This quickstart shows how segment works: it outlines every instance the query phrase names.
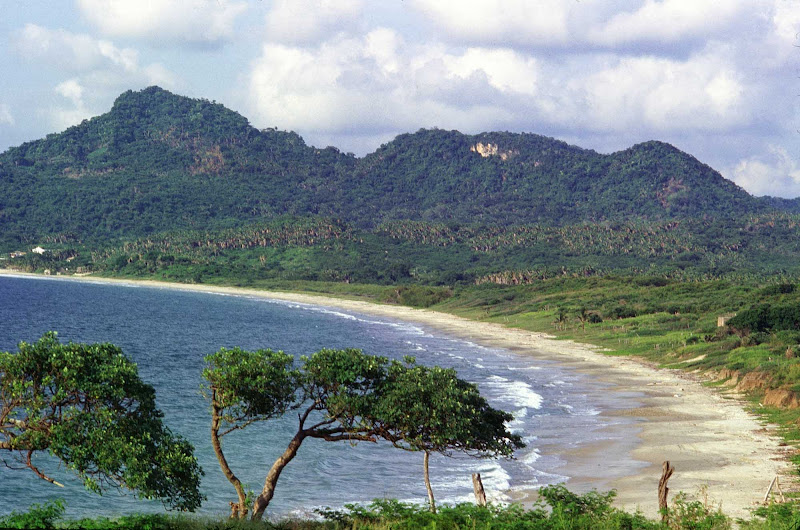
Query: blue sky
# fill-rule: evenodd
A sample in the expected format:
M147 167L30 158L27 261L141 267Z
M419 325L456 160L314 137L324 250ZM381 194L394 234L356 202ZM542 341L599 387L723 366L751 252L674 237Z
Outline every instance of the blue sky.
M38 0L34 2L3 0L0 27L0 150L58 131L108 110L119 93L156 84L179 94L218 101L246 116L255 127L295 130L311 145L337 147L363 156L400 133L435 127L471 133L492 130L539 133L607 153L650 139L667 141L690 153L755 195L800 197L800 0L205 0Z

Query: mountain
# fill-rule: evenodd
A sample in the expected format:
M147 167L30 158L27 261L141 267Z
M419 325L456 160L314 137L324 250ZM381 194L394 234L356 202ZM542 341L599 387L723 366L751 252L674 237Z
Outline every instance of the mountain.
M372 208L372 215L394 218L408 218L470 220L486 224L531 223L557 224L589 220L619 220L631 218L668 219L707 215L716 216L758 211L765 207L711 168L668 144L660 142L647 142L611 155L604 155L540 135L493 132L476 135L464 135L456 131L423 130L413 134L404 134L359 161L355 174L358 181L369 183L360 197L362 208Z
M535 223L554 226L583 221L661 220L739 215L773 210L777 205L753 197L695 158L663 142L647 142L607 156L540 135L494 132L472 135L436 129L401 135L360 160L333 147L318 149L307 145L298 134L271 129L257 130L242 116L217 103L177 96L155 86L139 91L122 93L108 112L57 134L10 149L0 156L0 247L10 249L22 243L63 242L105 243L170 230L226 228L283 216L327 216L367 227L389 220L407 219L465 224L504 225Z

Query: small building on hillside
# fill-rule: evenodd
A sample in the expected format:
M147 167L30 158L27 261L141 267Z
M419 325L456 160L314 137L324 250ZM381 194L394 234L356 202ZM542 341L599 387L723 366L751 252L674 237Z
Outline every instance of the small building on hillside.
M736 316L736 313L729 313L731 314L727 314L718 316L717 325L718 327L722 327L726 326L728 321L732 318Z
M44 254L46 252L48 252L48 250L43 248L39 246L38 246L32 249L31 248L31 252L38 254Z

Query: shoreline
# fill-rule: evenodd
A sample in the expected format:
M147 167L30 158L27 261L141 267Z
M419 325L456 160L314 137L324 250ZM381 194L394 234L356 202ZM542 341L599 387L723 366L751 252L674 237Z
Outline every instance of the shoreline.
M705 387L688 373L650 366L631 358L605 355L595 346L555 338L543 333L530 332L428 310L335 298L322 295L267 291L243 288L84 276L47 276L0 269L0 275L6 275L68 281L127 284L169 289L250 296L337 308L366 314L422 324L445 334L539 358L557 361L560 365L610 384L609 392L638 395L639 407L602 413L633 418L640 431L636 440L627 439L586 444L579 448L559 452L566 461L562 471L571 478L564 484L575 492L617 489L616 506L631 511L639 509L648 517L658 516L657 489L663 460L669 460L676 469L669 483L671 500L679 490L697 498L701 487L707 487L708 498L729 516L747 518L750 510L761 501L772 479L778 474L788 486L792 470L787 458L791 448L781 446L772 426L766 427L743 409L740 400ZM632 460L643 463L635 473L604 468L603 453L610 451L626 451ZM535 491L513 491L514 498L526 504L535 498Z

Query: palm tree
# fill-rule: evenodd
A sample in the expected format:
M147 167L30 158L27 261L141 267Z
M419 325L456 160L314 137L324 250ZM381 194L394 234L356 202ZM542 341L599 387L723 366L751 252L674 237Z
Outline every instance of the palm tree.
M555 323L558 330L564 330L566 326L568 320L568 316L566 311L563 307L559 307L556 319L554 323Z
M589 316L589 315L585 306L581 306L579 310L578 315L577 317L580 322L582 326L582 329L585 333L585 325L588 320Z

